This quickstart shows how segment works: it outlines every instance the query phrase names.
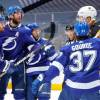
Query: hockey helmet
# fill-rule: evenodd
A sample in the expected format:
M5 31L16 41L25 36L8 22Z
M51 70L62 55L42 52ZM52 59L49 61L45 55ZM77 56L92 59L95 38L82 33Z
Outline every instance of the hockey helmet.
M7 15L9 16L12 15L17 12L22 12L22 11L21 7L17 6L10 6L7 11Z
M90 29L89 25L85 22L78 22L74 24L74 29L76 36L88 36L89 34Z
M74 26L72 25L66 25L65 31L66 29L66 31L69 30L73 30L74 28Z
M40 28L38 27L40 26L36 23L31 23L33 24L28 24L27 27L28 27L32 30Z
M97 14L97 10L92 6L83 6L85 7L81 7L78 12L77 15L79 18L80 16L86 19L87 17L91 17L92 19L96 19Z

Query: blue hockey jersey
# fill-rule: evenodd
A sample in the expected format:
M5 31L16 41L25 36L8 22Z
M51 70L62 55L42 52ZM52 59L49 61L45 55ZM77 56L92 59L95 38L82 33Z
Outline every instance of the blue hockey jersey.
M27 46L31 45L32 44L34 45L35 43L31 37L29 35L31 32L31 30L25 26L20 24L19 26L15 28L11 28L8 23L5 27L4 32L0 33L0 40L1 38L3 42L2 46L3 44L4 58L4 59L9 60L16 61L20 59L24 56L25 56L24 54L24 50L26 50Z
M64 46L61 50L61 54L59 56L51 65L49 70L45 72L45 81L49 81L50 80L54 77L58 75L61 70L65 71L64 72L65 78L65 82L66 86L71 92L72 90L73 94L78 94L88 92L88 93L94 91L100 90L100 39L94 38L90 38L92 39L87 39L83 41L78 41L68 46Z
M0 74L3 72L7 71L10 66L10 62L6 61L8 60L3 60L4 55L3 54L2 45L2 41L0 39Z
M43 38L41 38L36 42L42 45L40 46L47 45L45 47L41 49L36 53L34 54L36 55L33 55L28 59L27 64L28 67L26 72L27 74L28 75L39 74L47 70L48 70L51 60L52 62L57 56L57 54L54 47L51 43L52 42L49 42L45 39ZM31 46L30 47L29 45L28 50L31 51ZM34 38L33 39L34 41Z

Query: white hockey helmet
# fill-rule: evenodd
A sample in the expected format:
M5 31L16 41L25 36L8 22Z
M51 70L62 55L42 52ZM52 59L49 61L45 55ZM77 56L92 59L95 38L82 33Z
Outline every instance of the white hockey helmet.
M78 12L77 15L79 18L80 16L84 18L91 17L92 19L96 19L97 14L97 10L92 6L83 6L85 7L81 7Z

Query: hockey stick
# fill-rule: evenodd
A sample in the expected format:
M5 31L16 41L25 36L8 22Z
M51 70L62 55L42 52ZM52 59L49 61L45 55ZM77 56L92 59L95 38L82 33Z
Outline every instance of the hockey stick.
M51 22L51 28L50 32L51 30L50 34L51 33L49 38L46 44L41 46L33 51L31 52L27 55L17 62L16 61L15 66L17 66L26 60L32 55L41 49L43 49L49 42L54 36L55 32L55 23L53 22Z
M52 0L39 0L35 3L34 3L22 8L23 12L26 13L36 8L41 6L42 5L51 1L54 1Z
M32 55L41 49L42 49L49 43L52 38L53 40L53 38L55 34L55 23L53 22L51 22L50 32L51 30L50 34L51 33L49 38L45 45L43 45L31 52L20 60L14 64L16 68L19 64L20 64L26 60ZM2 78L6 73L7 72L2 72L4 73L0 74L0 78Z

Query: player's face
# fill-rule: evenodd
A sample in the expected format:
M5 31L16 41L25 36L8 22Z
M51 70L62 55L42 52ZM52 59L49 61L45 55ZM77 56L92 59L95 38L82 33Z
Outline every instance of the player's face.
M95 23L95 19L92 19L90 16L86 18L86 22L90 25L93 25Z
M41 37L40 36L41 30L39 29L34 29L32 32L33 37L37 40Z
M0 22L0 32L3 32L4 30L4 23L2 22Z
M75 38L74 30L69 30L65 31L65 35L68 37L66 38L70 38L68 39L72 41L76 39Z
M86 18L86 22L89 23L91 21L91 17L90 16Z
M85 18L81 16L79 16L78 19L79 22L84 22L84 21L88 23L90 26L94 24L95 23L95 19L94 19L89 16Z
M22 20L22 12L17 12L13 14L13 23L15 23L16 24L21 22Z
M79 22L83 22L85 20L83 16L78 16L77 19Z

